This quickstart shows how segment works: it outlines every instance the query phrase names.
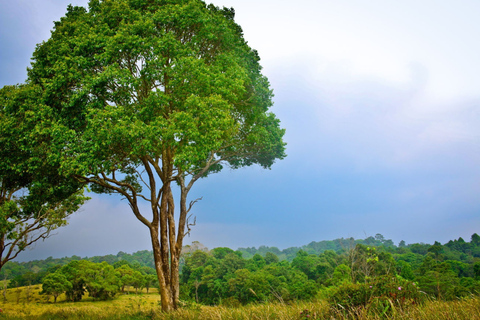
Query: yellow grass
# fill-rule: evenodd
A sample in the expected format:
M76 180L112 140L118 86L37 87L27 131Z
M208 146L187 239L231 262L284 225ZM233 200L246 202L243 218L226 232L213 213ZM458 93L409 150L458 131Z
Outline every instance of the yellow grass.
M66 302L64 294L57 298L57 303L53 303L53 296L40 295L41 289L41 284L28 287L13 288L7 290L6 301L0 295L0 307L2 310L0 316L9 319L42 319L44 315L50 314L52 316L45 319L54 319L58 318L67 319L109 319L113 316L117 315L121 316L135 314L142 314L158 310L160 298L158 294L158 290L150 288L148 295L145 289L137 294L132 288L125 293L118 293L114 300L106 301L95 301L86 294L81 302ZM83 315L78 318L77 315Z
M151 289L148 295L145 290L140 294L135 294L133 290L126 294L119 293L114 300L106 301L94 301L87 296L79 303L66 302L64 296L60 296L57 303L53 304L53 298L39 294L41 285L36 286L8 289L6 303L0 295L0 319L30 319L34 320L53 319L122 319L193 320L208 320L212 319L225 320L251 320L332 319L399 319L454 320L459 319L480 320L480 297L474 297L450 302L430 301L422 306L415 306L406 310L396 309L392 310L386 315L373 314L363 309L347 312L341 309L337 310L333 309L325 301L307 302L297 302L289 304L276 303L252 305L236 308L220 306L203 306L189 304L170 314L165 314L160 311L158 291Z

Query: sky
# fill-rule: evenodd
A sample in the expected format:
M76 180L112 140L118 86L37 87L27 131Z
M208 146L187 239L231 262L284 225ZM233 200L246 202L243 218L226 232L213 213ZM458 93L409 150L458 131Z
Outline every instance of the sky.
M461 237L468 241L473 233L480 233L480 24L478 0L370 1L320 0L214 0L214 5L233 7L248 44L259 52L264 73L269 79L275 94L273 111L286 131L287 157L267 170L255 167L224 171L197 182L190 194L190 200L202 197L192 210L196 218L196 225L184 243L198 241L210 248L225 246L235 249L241 247L275 246L281 249L344 237L365 238L380 233L395 242L418 243L446 242ZM151 249L148 231L132 214L126 202L115 196L91 195L92 199L69 219L69 225L56 231L55 235L20 254L18 261L77 255L81 257ZM48 39L54 22L66 13L67 4L86 6L86 0L0 0L0 86L24 82L32 53L36 44Z

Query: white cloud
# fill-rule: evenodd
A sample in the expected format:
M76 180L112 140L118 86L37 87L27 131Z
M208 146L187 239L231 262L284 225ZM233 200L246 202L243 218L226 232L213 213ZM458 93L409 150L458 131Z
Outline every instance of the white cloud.
M426 88L426 95L437 102L455 98L459 95L467 97L476 96L480 82L480 64L475 62L480 54L480 44L474 40L480 37L480 26L476 14L480 9L480 3L474 0L450 1L418 1L386 2L381 0L365 2L339 1L314 1L301 0L294 2L285 1L215 0L216 5L236 8L236 20L244 29L246 38L252 47L258 49L267 70L274 68L293 60L301 60L307 55L314 58L310 60L311 66L321 72L331 64L342 65L352 76L363 76L380 78L388 82L403 83L410 81L410 63L421 63L430 75Z
M425 80L429 76L420 64L411 66L412 74L419 74L408 82L400 84L386 81L381 77L351 75L340 66L332 64L329 69L322 72L310 67L312 62L307 57L299 61L285 61L277 66L271 75L277 98L277 112L287 128L287 138L290 148L307 150L323 159L329 154L336 161L339 157L348 157L361 167L384 167L421 166L443 157L450 160L454 152L459 160L471 157L480 160L477 156L480 138L479 97L471 101L460 98L442 103L428 98ZM326 144L333 149L325 150Z

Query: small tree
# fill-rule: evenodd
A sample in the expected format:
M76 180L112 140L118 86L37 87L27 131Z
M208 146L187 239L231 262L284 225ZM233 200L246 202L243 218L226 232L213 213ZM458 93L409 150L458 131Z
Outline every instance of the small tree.
M115 269L117 273L120 280L122 294L123 293L125 292L125 287L131 284L133 280L133 277L134 271L130 266L129 264L124 264L119 267Z
M138 271L134 271L132 275L132 279L131 284L135 289L135 290L138 295L138 291L139 289L142 290L145 286L146 282L145 277L142 273Z
M155 284L158 280L156 276L153 274L147 274L143 277L145 277L145 287L148 294L149 292L150 287L155 286Z
M66 276L67 280L71 282L72 286L69 290L66 291L66 297L67 301L77 302L80 301L85 293L85 281L82 269L83 270L86 269L85 263L86 265L87 261L85 260L74 260L69 263L61 268L60 272Z
M42 290L41 294L46 294L54 296L54 303L56 303L58 296L67 291L72 289L72 282L68 281L65 275L59 272L55 272L49 274L45 276L42 282Z
M137 219L146 226L151 238L156 270L160 288L162 310L169 311L177 308L179 295L179 265L183 239L191 231L190 211L196 200L187 202L188 194L196 181L220 170L226 165L234 169L255 164L269 169L275 161L285 156L284 132L274 114L268 112L273 96L268 81L261 73L258 54L247 45L240 27L234 21L234 10L207 5L199 0L146 1L134 0L119 0L111 1L91 0L88 9L70 6L65 17L56 23L50 39L36 48L28 81L44 90L36 106L43 106L41 114L52 115L55 121L43 122L46 131L50 132L50 156L61 163L59 167L63 175L76 178L79 182L89 184L94 192L119 194L126 199ZM147 201L151 212L147 215L139 210L141 201ZM176 185L180 189L175 201L173 189Z

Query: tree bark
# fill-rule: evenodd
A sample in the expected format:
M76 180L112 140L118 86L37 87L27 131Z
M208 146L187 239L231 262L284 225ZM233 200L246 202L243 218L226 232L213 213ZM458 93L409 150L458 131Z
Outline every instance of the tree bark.
M161 248L159 238L158 230L153 225L150 230L154 259L155 267L158 279L161 298L161 306L163 312L169 312L174 310L174 306L173 299L170 288L170 284L165 274L165 266L163 265Z

